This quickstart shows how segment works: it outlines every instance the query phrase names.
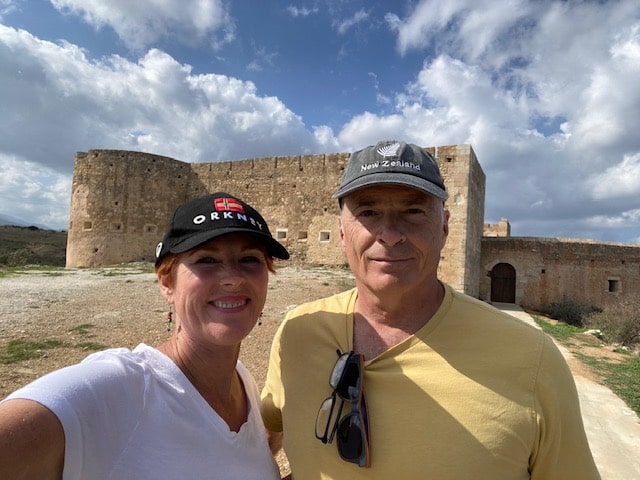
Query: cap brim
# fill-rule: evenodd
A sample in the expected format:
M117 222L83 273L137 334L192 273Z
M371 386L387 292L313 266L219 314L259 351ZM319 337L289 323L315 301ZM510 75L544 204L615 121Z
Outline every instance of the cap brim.
M447 200L448 194L446 191L433 183L414 176L401 173L394 173L387 172L367 175L358 178L340 187L334 194L334 198L341 198L350 193L361 188L379 185L388 184L410 187L424 192L442 200Z
M273 257L284 260L290 259L290 255L286 248L270 236L256 231L252 229L243 229L236 227L231 228L223 228L199 233L195 235L191 235L183 241L176 242L174 245L168 248L168 252L175 253L183 253L211 240L220 236L235 233L245 233L254 236L266 246L268 254Z

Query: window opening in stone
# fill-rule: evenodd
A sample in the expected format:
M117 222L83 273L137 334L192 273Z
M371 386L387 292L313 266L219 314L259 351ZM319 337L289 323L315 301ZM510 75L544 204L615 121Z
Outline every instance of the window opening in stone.
M112 223L111 230L114 232L122 232L123 228L122 223L117 222L113 222L115 223Z
M287 238L288 229L276 229L276 239L279 240L286 240Z
M609 279L608 282L608 291L611 293L615 293L620 291L620 281L617 279Z
M83 229L84 231L88 231L92 230L92 222L90 221L85 221L83 224Z
M298 231L298 240L307 240L308 236L308 232L306 231Z
M326 242L330 241L330 231L326 230L319 232L319 241L322 242Z

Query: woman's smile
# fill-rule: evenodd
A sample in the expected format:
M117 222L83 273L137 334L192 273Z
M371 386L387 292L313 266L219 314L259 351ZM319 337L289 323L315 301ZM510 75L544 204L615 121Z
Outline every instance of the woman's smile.
M213 301L213 305L218 308L223 309L236 309L244 306L250 302L251 299L245 298L243 299L233 300L229 299L221 300L217 300Z

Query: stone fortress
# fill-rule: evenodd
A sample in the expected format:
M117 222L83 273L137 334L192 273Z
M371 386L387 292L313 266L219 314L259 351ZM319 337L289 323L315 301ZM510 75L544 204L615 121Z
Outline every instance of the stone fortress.
M206 163L189 163L162 156L140 152L113 150L89 150L75 155L66 261L68 268L104 266L138 261L153 262L156 243L160 240L175 207L189 198L218 191L224 191L246 200L262 213L276 238L288 248L292 256L287 264L328 265L345 265L338 234L338 203L333 197L349 155L345 153L276 157ZM600 307L626 299L637 299L640 295L640 245L601 243L583 240L511 237L508 219L493 225L484 225L485 175L470 144L426 148L437 160L450 196L446 204L451 213L449 238L442 254L439 277L458 290L485 301L515 303L535 308L567 298L586 305Z

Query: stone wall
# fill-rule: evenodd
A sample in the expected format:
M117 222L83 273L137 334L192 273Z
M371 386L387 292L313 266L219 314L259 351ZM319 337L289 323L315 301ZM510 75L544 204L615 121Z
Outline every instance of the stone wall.
M345 263L338 236L338 203L333 197L348 157L348 153L267 158L192 164L161 156L139 152L108 150L78 152L75 158L66 261L68 267L91 267L139 261L153 261L156 243L160 240L174 207L186 200L209 192L224 191L242 198L260 210L275 235L292 253L291 263L318 265L340 265ZM557 239L510 237L509 221L505 219L494 225L484 225L485 176L470 145L427 147L437 159L450 195L446 205L451 213L449 238L443 251L439 272L440 278L457 290L487 301L495 301L494 296L512 295L512 302L536 308L568 298L589 305L602 307L625 298L637 298L640 294L640 246Z
M137 152L93 150L86 153L77 153L75 158L66 257L66 267L88 267L117 264L133 261L153 261L156 245L165 228L168 219L167 212L188 198L187 191L200 189L190 165L170 158Z
M310 264L338 264L344 262L339 244L337 223L338 205L332 194L336 189L347 159L348 154L315 155L265 158L191 165L204 187L203 191L189 191L189 197L222 190L239 197L256 207L265 218L273 234L290 251L293 261Z
M254 206L263 214L274 236L290 250L293 263L340 265L345 263L338 236L338 203L332 196L337 188L348 157L347 153L266 158L191 164L165 157L138 152L110 150L92 150L76 153L72 189L67 255L67 267L92 267L138 261L152 261L156 245L166 228L170 215L176 206L189 198L217 191L225 191L241 198ZM441 278L458 290L477 296L478 291L479 259L484 214L485 176L470 145L428 147L438 162L450 195L446 207L451 211L450 236L443 252L440 270Z
M565 298L584 305L602 308L625 299L638 299L640 295L640 246L577 240L541 238L512 238L484 237L482 243L480 294L479 298L494 302L492 286L497 264L507 264L514 268L515 303L532 308L539 308L553 302L561 302Z
M485 175L470 145L456 145L454 146L444 146L428 149L438 161L449 195L446 206L450 212L449 233L446 247L443 251L439 271L440 278L444 279L455 289L476 297L478 293L480 257L480 245L484 227Z
M510 224L507 218L501 218L497 224L484 224L483 236L490 237L510 237Z

